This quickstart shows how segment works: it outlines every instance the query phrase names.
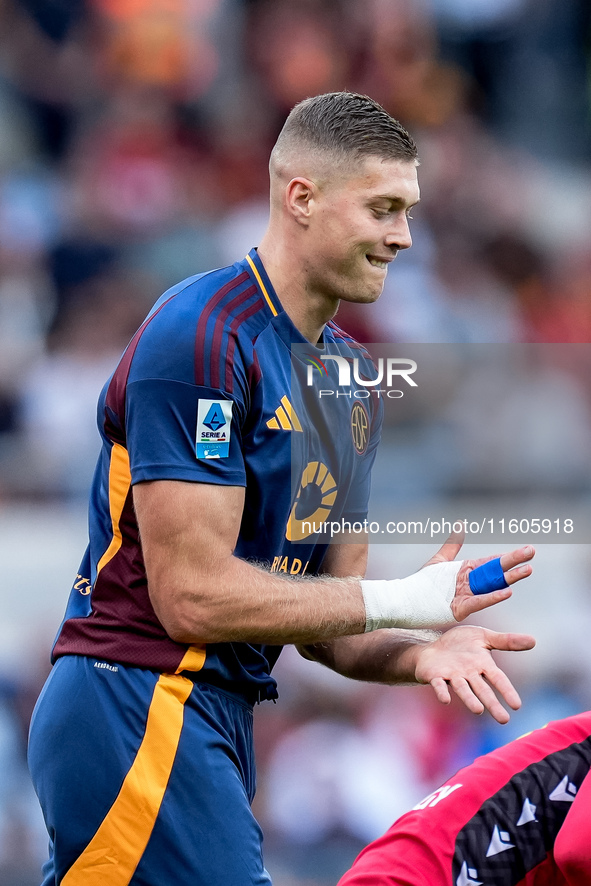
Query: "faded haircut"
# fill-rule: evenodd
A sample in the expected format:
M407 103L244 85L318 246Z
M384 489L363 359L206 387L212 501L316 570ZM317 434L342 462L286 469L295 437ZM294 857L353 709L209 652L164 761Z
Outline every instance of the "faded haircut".
M318 152L336 163L344 164L370 156L377 156L383 159L413 162L418 160L417 147L413 139L400 123L388 114L382 106L367 96L346 91L323 94L303 100L292 109L280 133L271 156L271 163L280 166L297 150Z

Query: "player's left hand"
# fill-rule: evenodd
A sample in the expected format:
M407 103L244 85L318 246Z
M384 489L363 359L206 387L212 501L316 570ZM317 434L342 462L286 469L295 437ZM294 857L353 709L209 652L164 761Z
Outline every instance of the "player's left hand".
M507 599L513 594L510 587L504 588L475 596L470 588L469 577L471 571L499 556L499 554L477 559L467 559L463 561L456 579L456 593L450 605L454 618L459 622L464 620L467 616ZM509 586L531 575L532 567L528 562L535 556L535 549L530 545L500 554L500 564L506 581ZM425 565L454 560L460 551L463 539L460 540L449 538L437 552Z
M451 702L451 688L472 713L481 714L486 710L502 725L510 720L509 714L501 704L497 695L505 701L510 708L517 710L521 705L520 697L507 676L498 666L492 657L491 650L522 651L535 647L535 640L531 635L511 633L501 633L476 626L457 626L448 630L433 642L417 647L417 662L414 675L418 682L431 685L439 701L445 705Z

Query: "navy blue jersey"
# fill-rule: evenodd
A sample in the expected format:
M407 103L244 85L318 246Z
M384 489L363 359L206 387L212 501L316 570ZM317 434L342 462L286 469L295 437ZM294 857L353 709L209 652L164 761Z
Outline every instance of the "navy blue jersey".
M325 537L313 530L326 520L363 520L366 515L372 465L379 436L381 417L380 400L373 394L363 401L350 396L332 397L329 406L320 401L317 390L306 384L308 365L330 349L354 361L367 379L376 375L368 353L331 322L325 328L320 349L306 342L282 307L255 250L233 266L189 278L162 295L134 337L99 399L98 422L103 444L92 487L90 503L90 543L72 589L66 613L52 655L81 654L167 672L195 671L203 681L262 699L277 695L271 672L281 647L257 644L233 643L188 646L171 640L155 615L150 599L130 487L137 482L165 479L245 486L245 507L235 555L288 575L317 574L326 551ZM294 382L292 376L291 344L308 345L311 354L294 357ZM328 374L337 378L336 363L327 360Z

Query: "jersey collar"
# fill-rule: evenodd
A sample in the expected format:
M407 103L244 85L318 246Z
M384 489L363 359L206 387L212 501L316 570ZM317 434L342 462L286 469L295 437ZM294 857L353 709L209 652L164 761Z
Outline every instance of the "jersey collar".
M252 248L244 260L250 273L254 278L267 306L275 318L284 310L277 296L256 249Z
M322 349L326 343L332 341L333 337L327 325L324 329L320 346L311 344L296 327L282 305L276 293L255 247L247 255L241 264L246 268L254 279L267 306L273 315L273 325L278 335L289 348L293 344L307 344L311 347Z

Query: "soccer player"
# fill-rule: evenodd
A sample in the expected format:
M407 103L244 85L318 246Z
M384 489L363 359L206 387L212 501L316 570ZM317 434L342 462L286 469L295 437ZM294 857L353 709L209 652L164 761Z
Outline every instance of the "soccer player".
M365 581L366 545L328 544L315 525L330 520L363 521L367 511L370 472L380 431L380 400L337 398L328 413L318 408L312 389L296 381L314 361L336 351L357 365L361 378L376 377L369 355L331 321L342 299L369 304L379 298L390 261L411 244L407 214L419 198L415 143L377 103L356 94L336 93L305 100L292 111L271 155L271 223L259 247L231 266L187 279L164 294L130 343L100 399L98 413L102 447L90 499L90 544L74 583L53 653L54 667L32 717L29 763L48 827L51 848L43 886L237 886L270 883L262 861L260 829L251 812L255 776L251 738L253 703L277 696L271 671L284 643L298 644L303 654L355 679L430 683L441 701L448 702L450 686L474 713L487 709L502 723L509 718L494 690L514 709L521 704L516 691L492 658L490 649L531 649L533 637L456 626L438 638L408 629L456 622L511 595L507 586L530 574L531 547L503 554L496 566L500 577L473 595L468 575L484 561L453 561L461 545L449 542L417 574L398 581ZM309 357L294 357L296 383L292 384L291 344L308 348ZM323 365L335 385L337 362L326 359Z
M591 713L587 712L556 721L480 758L460 771L396 822L384 835L363 850L351 868L340 880L338 886L583 886L591 881Z

